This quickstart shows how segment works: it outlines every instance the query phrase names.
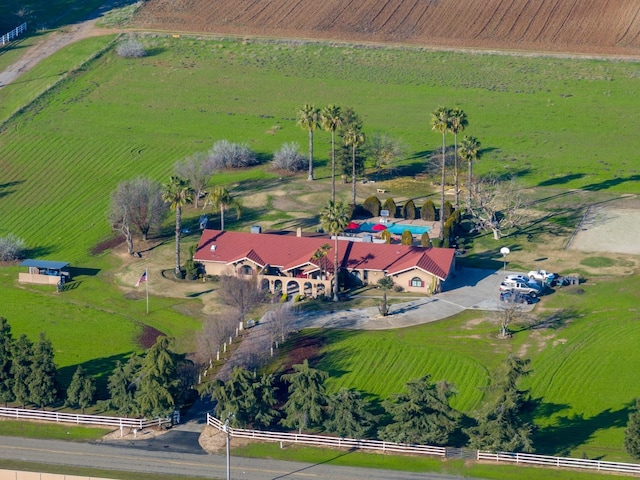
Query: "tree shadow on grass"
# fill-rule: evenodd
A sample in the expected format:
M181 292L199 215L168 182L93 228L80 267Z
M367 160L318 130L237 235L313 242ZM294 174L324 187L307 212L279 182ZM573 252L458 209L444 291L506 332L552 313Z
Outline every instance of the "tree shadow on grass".
M24 179L19 181L13 181L0 184L0 198L2 198L14 193L17 191L11 188L21 184L24 183Z
M126 353L94 359L82 363L59 368L59 380L62 391L66 391L71 381L73 375L76 371L78 366L82 366L86 373L94 378L96 382L96 400L104 400L109 398L107 386L108 378L112 373L118 361L125 364L133 352Z
M598 430L606 430L613 427L620 428L625 427L628 421L628 417L632 407L632 402L625 407L616 411L607 409L592 417L586 418L583 414L561 416L557 417L554 425L541 428L534 434L533 441L538 454L548 455L569 456L577 448L589 441ZM547 417L553 414L570 408L569 405L541 403L536 409L537 417Z

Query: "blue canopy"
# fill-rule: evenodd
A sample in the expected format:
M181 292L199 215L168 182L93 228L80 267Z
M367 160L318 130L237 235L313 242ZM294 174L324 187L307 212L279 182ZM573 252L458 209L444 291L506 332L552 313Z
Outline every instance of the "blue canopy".
M51 261L43 260L27 259L20 263L19 266L30 267L35 267L40 269L59 270L69 265L69 262Z

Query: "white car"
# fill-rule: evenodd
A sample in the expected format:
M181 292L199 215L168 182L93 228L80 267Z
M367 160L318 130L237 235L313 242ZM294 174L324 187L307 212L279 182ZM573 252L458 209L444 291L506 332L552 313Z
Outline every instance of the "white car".
M524 283L528 283L530 280L528 277L523 274L510 274L505 277L505 281L515 281Z
M549 272L548 271L539 269L539 270L530 271L528 274L529 279L545 283L551 283L557 276L557 274Z

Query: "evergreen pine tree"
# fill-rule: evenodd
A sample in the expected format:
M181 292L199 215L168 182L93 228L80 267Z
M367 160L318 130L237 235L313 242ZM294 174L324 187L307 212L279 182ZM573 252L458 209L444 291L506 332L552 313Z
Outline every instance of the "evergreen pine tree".
M325 430L333 434L342 437L347 437L359 439L368 437L376 423L376 418L369 410L369 403L362 397L360 392L355 390L342 389L328 398L327 413L327 418L324 423Z
M25 404L29 401L30 395L28 380L31 373L31 367L33 360L33 343L23 333L16 341L13 346L12 357L11 374L13 378L13 394L15 401L24 408Z
M57 381L57 369L54 362L54 351L51 342L46 337L44 333L41 333L38 342L35 343L33 349L33 359L30 373L27 379L29 394L29 401L34 404L38 405L42 408L47 405L51 404L56 400L58 392Z
M427 375L419 379L406 383L406 392L394 395L391 401L385 401L383 405L393 419L392 423L380 429L379 434L382 439L395 442L436 445L447 445L457 428L459 415L449 404L449 400L455 393L453 387L445 381L435 384L430 381L431 376Z
M304 428L320 424L323 419L323 409L326 404L324 381L328 378L328 373L310 367L307 359L301 364L293 365L294 373L282 375L282 379L289 384L288 390L289 396L283 408L286 415L281 421L281 425L291 428L297 428L301 434Z
M640 459L640 399L636 399L634 408L629 415L629 418L625 432L624 446L626 451L635 459Z
M13 390L13 376L11 372L12 368L13 358L14 342L10 326L5 318L0 317L0 400L6 407L7 403L13 401L15 397Z

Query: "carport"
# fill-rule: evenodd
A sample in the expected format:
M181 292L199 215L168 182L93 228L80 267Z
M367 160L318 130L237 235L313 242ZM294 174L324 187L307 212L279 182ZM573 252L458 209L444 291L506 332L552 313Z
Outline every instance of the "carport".
M47 285L58 285L62 280L62 283L71 280L71 276L68 270L64 270L69 264L68 262L27 259L19 264L19 268L26 268L27 272L19 271L18 283L44 284Z

